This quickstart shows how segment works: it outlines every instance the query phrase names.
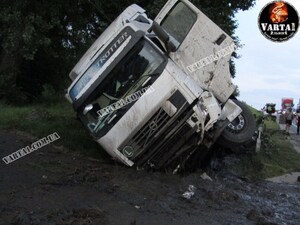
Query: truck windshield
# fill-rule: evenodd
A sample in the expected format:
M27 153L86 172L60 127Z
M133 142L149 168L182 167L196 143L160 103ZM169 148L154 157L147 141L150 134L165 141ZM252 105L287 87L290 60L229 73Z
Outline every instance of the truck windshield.
M129 95L141 89L149 86L162 72L166 64L166 60L160 52L156 49L145 39L141 39L120 61L112 70L95 90L88 98L81 109L79 115L84 124L86 125L93 135L98 137L103 135L121 118L134 102L128 104L123 106L117 110L112 111L104 116L99 114L99 111L123 99L123 100Z

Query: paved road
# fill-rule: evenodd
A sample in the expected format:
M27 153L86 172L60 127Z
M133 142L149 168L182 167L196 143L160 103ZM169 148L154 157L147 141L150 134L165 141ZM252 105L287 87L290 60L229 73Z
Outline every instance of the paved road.
M290 131L290 140L294 147L297 152L300 153L300 135L297 135L297 130L296 121L294 118ZM285 124L279 124L281 130L285 130Z
M297 130L296 119L294 119L291 127L291 131L296 134Z
M296 134L297 130L296 121L296 119L294 119L291 127L290 133L292 134ZM285 128L285 124L284 119L279 119L279 116L277 116L277 122L279 123L281 131L282 130L286 129Z

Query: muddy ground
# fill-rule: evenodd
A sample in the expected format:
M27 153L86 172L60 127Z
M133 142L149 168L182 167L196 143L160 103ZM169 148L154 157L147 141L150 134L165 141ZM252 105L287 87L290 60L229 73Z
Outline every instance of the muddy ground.
M253 182L222 171L212 176L212 181L200 178L201 171L182 176L165 174L158 172L139 171L116 164L109 160L102 162L88 158L62 148L58 148L51 144L7 165L1 160L0 165L0 225L12 224L17 225L83 225L87 224L136 225L148 224L153 225L167 224L171 225L241 225L245 224L274 225L300 225L300 184L279 184L266 181ZM16 131L0 131L0 142L1 158L29 145L38 139ZM195 186L194 195L189 199L183 198L183 193L188 191L189 185Z

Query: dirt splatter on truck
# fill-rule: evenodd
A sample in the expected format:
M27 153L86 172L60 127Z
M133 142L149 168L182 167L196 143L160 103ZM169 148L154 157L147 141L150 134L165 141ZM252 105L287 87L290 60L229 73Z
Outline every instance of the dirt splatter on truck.
M223 146L241 145L252 138L255 128L254 118L248 108L233 96L236 87L232 82L229 70L229 63L231 55L235 48L233 39L229 36L188 0L169 0L154 20L148 18L144 9L134 4L125 9L107 29L101 35L84 55L69 74L73 82L68 89L66 97L72 104L80 119L97 142L114 158L128 166L149 167L156 169L171 168L175 172L185 167L191 159L201 160L210 150L213 144L218 140ZM144 88L152 89L151 93L140 94ZM101 114L105 110L110 113Z

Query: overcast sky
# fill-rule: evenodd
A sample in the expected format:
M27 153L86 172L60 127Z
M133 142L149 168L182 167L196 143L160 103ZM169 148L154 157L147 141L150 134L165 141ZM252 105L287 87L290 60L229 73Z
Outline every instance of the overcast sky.
M245 46L237 51L242 57L236 60L237 75L233 82L239 86L240 94L239 99L246 102L257 109L261 109L268 102L276 103L276 109L280 108L282 97L293 97L295 106L300 100L300 27L293 38L284 43L277 43L266 39L259 31L257 21L260 10L270 1L266 0L258 0L255 6L251 9L247 11L242 11L237 14L237 18L239 25L236 34ZM299 14L300 10L300 0L285 0L294 6Z

